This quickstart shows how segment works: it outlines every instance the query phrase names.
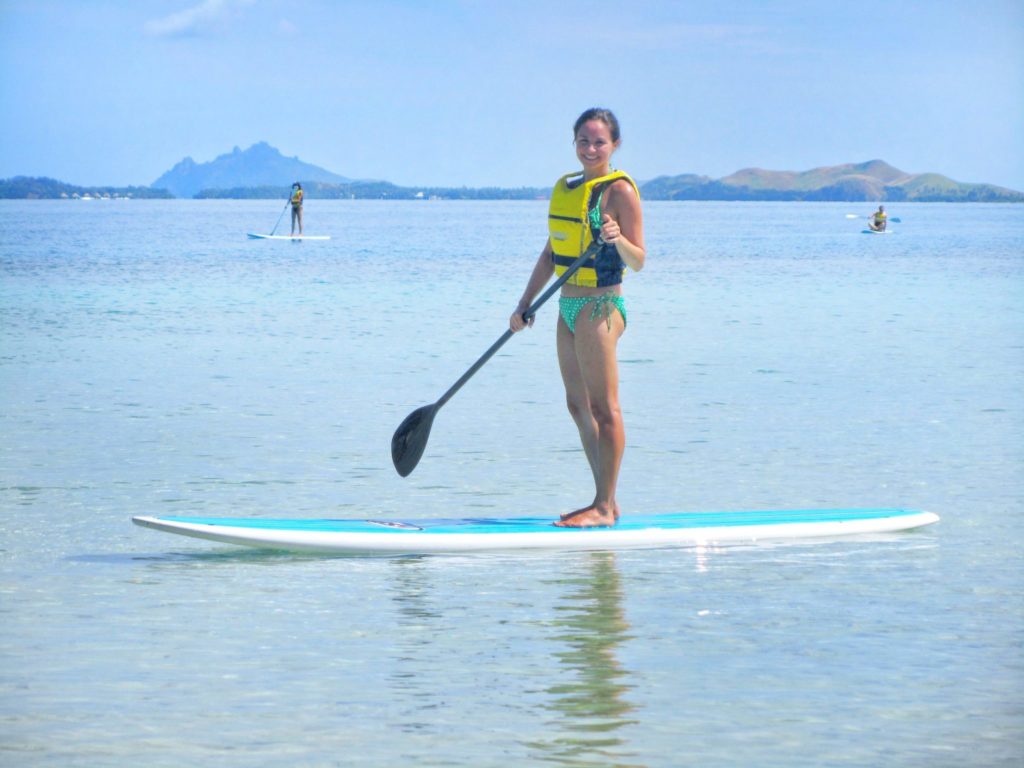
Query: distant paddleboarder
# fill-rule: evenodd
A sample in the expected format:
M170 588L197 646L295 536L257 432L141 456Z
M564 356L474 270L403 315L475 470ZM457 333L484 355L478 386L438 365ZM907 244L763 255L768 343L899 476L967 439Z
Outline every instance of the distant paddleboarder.
M887 222L887 215L885 212L884 206L880 205L877 211L870 217L869 226L872 230L880 232L886 230Z
M298 225L298 233L301 237L303 231L302 210L304 194L300 182L295 182L292 186L292 190L290 199L291 207L291 235L295 236L296 222Z

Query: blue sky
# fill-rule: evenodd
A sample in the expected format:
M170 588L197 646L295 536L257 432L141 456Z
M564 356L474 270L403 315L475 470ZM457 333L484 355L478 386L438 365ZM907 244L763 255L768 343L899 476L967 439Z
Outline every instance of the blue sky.
M349 177L385 179L403 185L544 186L575 166L570 126L584 107L611 106L621 119L624 143L615 163L643 181L661 174L696 173L719 177L744 167L794 170L880 158L908 172L939 171L959 181L994 183L1024 191L1024 4L1023 0L815 1L525 0L32 0L0 0L0 177L46 175L77 184L148 184L187 154L199 162L264 139L282 151Z

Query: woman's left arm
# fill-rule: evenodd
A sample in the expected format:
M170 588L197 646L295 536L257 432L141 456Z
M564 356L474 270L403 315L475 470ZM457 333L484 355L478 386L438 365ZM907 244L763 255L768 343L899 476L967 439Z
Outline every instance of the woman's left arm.
M608 199L602 219L601 235L605 242L613 243L626 265L634 271L639 271L644 267L646 252L644 243L642 213L639 197L631 184L624 180L618 180L608 188Z

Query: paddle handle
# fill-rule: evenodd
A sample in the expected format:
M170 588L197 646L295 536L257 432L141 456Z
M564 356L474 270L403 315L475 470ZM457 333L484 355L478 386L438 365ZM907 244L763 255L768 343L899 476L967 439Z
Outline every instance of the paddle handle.
M436 403L434 407L439 408L455 395L468 380L515 334L512 330L506 330L498 339L449 389ZM569 266L564 273L539 296L522 315L523 321L528 321L546 301L560 289L580 268L592 256L588 249Z

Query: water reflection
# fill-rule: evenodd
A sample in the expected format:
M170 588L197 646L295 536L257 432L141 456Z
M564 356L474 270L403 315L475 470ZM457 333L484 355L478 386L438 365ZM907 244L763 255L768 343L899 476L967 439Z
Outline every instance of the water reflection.
M546 706L561 716L550 724L560 732L556 737L532 742L528 745L540 752L545 761L568 766L622 766L639 764L629 762L628 742L619 730L636 721L628 716L635 709L625 696L632 686L628 682L630 673L619 662L616 653L618 646L630 637L622 606L624 592L613 552L589 554L582 576L571 579L559 579L557 584L564 597L556 609L560 615L552 624L559 632L554 638L566 646L553 656L553 671L558 681L546 690L552 699Z
M394 635L388 672L389 685L396 694L392 704L393 710L389 714L393 727L407 734L428 733L434 730L434 720L443 705L443 688L435 673L438 669L436 647L438 635L443 631L443 616L432 607L432 597L435 587L422 557L393 559L388 562L393 586L391 597L397 611L397 626Z
M624 613L624 587L613 552L576 555L555 578L544 576L526 588L540 590L540 601L532 591L515 595L497 589L490 598L462 590L477 574L459 570L450 559L439 570L435 560L416 558L388 561L389 595L394 611L394 628L386 648L385 673L389 692L388 727L410 739L429 740L450 735L462 718L480 733L464 738L464 749L527 750L533 761L565 766L639 766L624 727L639 722L631 716L636 707L628 699L632 674L619 663L619 647L631 637Z

